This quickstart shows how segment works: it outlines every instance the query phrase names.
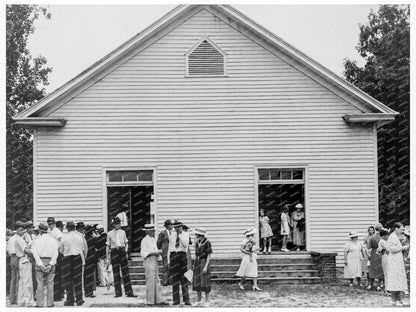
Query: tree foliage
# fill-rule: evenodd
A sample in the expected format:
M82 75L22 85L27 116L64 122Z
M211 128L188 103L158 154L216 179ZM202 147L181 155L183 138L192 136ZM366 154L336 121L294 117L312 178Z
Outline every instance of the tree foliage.
M6 5L6 12L6 202L7 226L13 226L16 220L32 218L33 210L32 142L32 136L30 131L14 124L12 117L35 103L45 95L44 86L48 84L48 75L52 68L46 67L46 59L41 56L33 58L27 47L27 39L34 31L34 21L42 16L49 19L50 15L45 8L34 5Z
M409 6L389 5L381 5L376 13L372 11L368 17L368 22L364 25L360 25L360 34L357 49L360 54L365 60L364 68L357 66L356 62L346 60L344 64L345 68L344 75L347 80L389 107L400 113L394 122L386 125L378 130L379 193L380 221L386 226L390 226L397 220L409 225L410 205L410 155L409 151L410 137L409 129L410 117L409 113L410 105L410 29L409 20L410 10Z

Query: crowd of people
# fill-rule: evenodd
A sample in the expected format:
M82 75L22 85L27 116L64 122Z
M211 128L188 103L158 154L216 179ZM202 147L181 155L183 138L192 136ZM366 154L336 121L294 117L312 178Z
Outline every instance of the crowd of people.
M403 306L401 298L403 293L408 294L409 281L405 264L409 262L410 231L410 227L405 227L400 222L396 222L391 229L386 229L379 223L374 226L368 227L366 236L363 241L358 240L360 235L357 231L350 232L348 236L351 239L344 245L344 277L349 280L349 286L352 287L356 284L360 287L365 287L369 290L374 290L390 292L391 296L391 302L393 306ZM367 285L363 285L362 278L366 276Z
M64 227L63 223L51 217L35 229L33 222L17 221L15 231L7 230L8 288L11 305L44 307L53 307L55 301L64 301L65 306L83 305L85 297L93 298L97 287L107 287L114 286L115 297L122 297L122 283L126 297L137 297L133 292L128 265L129 243L128 237L119 217L115 217L111 223L112 230L105 234L103 224L87 225L81 222L68 221ZM154 224L146 224L143 229L147 234L141 241L141 255L145 272L146 305L167 305L162 294L162 286L172 285L173 306L179 305L181 301L181 291L184 305L203 306L208 307L210 303L211 281L210 264L213 250L206 231L199 227L194 230L195 238L190 237L188 226L177 220L165 220L164 225L165 229L155 238L156 229ZM344 275L349 281L351 287L355 284L364 287L362 278L366 277L368 289L384 290L390 292L393 306L402 306L401 292L408 292L408 282L405 269L405 262L409 260L410 229L396 222L391 230L384 229L380 223L368 228L368 233L362 242L358 239L360 234L354 231L348 234L350 239L345 245L345 266ZM256 228L249 228L243 233L244 239L240 247L242 258L240 266L236 273L241 279L237 286L241 289L245 289L244 281L248 278L253 280L252 291L261 291L257 283L258 272L257 263L257 255L261 249L257 247ZM282 215L282 231L287 235L290 231L290 225L304 218L303 207L300 203L289 219L286 206ZM260 216L260 235L264 240L264 244L269 243L269 248L264 247L263 253L269 253L271 244L267 235L271 230L263 210ZM188 286L191 282L193 291L197 292L197 301L191 305ZM304 239L298 226L297 234L292 235L292 240ZM159 279L158 258L162 259L162 273ZM196 253L193 262L191 256L191 245Z

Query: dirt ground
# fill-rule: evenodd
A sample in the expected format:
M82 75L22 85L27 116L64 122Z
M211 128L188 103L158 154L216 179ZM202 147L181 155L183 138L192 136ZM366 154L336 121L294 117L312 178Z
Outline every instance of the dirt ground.
M292 308L333 307L364 308L391 307L389 295L383 292L369 291L355 287L351 288L342 284L326 285L276 285L271 283L265 284L259 283L259 286L264 290L255 292L251 290L251 283L247 281L246 290L243 291L238 288L237 284L212 284L211 303L210 307L214 308L225 307L259 307ZM134 292L139 296L136 298L130 298L124 297L118 298L114 298L114 288L108 290L102 287L97 288L96 294L96 298L85 298L85 304L78 308L93 307L146 307L145 300L145 286L134 286ZM163 296L168 304L172 305L172 296L171 287L163 287ZM410 301L409 295L403 299L405 307L409 307ZM196 301L196 293L190 290L191 303ZM55 307L63 307L63 301L59 302L55 302Z

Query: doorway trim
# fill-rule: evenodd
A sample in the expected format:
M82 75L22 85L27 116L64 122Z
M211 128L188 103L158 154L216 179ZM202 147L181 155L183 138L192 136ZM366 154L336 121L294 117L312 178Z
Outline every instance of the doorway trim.
M119 165L121 166L112 165L104 166L104 164L101 168L102 174L102 223L104 227L106 232L108 232L107 222L108 218L108 214L107 189L108 186L146 186L153 185L153 195L154 217L154 221L156 228L158 223L157 194L157 166L133 166ZM153 183L146 182L118 183L111 183L111 185L107 185L107 171L138 171L141 170L153 170Z
M310 212L309 189L309 165L302 163L297 164L273 163L269 163L265 164L260 164L254 165L253 171L254 175L254 184L255 190L254 194L255 210L254 208L255 216L255 222L257 231L259 234L259 197L258 199L259 174L258 173L259 169L282 169L286 168L290 169L295 168L304 169L304 194L305 204L304 202L305 210L306 228L305 235L306 247L305 245L306 251L310 251ZM257 237L257 243L260 247L260 235L258 234Z

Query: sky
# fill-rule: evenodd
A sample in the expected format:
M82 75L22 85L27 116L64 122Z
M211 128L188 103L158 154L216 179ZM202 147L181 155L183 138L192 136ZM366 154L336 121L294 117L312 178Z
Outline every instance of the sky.
M39 18L35 24L35 32L29 37L28 48L34 57L41 55L47 59L48 66L53 68L46 91L51 92L68 81L174 8L177 4L171 5L50 5L42 4L52 15L50 20ZM374 4L358 5L257 5L249 4L239 5L232 5L253 20L289 43L336 74L342 76L344 59L358 60L358 64L364 64L356 49L359 37L359 24L364 24L368 21L367 17L371 10L377 11L378 5Z

